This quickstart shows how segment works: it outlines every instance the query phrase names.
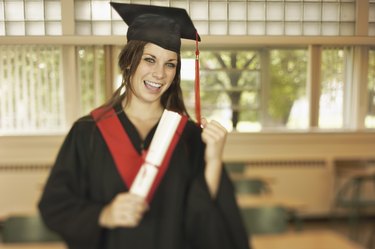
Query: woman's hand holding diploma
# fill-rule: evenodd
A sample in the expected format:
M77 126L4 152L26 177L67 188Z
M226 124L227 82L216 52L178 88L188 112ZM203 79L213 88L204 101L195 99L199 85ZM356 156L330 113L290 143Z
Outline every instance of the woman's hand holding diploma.
M226 140L227 135L227 131L219 122L215 121L208 122L206 119L202 118L201 123L203 129L202 136L202 141L206 144L205 157L206 166L205 171L205 175L206 181L211 195L214 199L216 196L221 176L222 166L222 157Z
M124 193L120 193L102 210L99 221L100 225L107 228L126 227L133 227L137 226L140 222L142 218L144 213L148 210L148 205L144 198L140 196L128 192Z

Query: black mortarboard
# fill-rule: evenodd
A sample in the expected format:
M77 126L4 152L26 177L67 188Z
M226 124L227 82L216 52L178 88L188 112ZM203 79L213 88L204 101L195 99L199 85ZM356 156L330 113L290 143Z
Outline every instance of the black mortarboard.
M150 42L158 45L166 49L179 53L181 45L181 38L201 41L200 38L195 28L193 23L185 9L180 8L166 7L147 5L131 4L111 2L111 6L115 9L128 26L127 37L128 41L133 40L140 40Z

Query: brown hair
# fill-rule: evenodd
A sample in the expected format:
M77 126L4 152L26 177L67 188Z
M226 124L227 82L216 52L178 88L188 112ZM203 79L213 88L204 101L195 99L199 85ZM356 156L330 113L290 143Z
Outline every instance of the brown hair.
M121 52L119 56L118 65L122 73L122 82L119 88L114 92L112 96L103 106L109 109L115 105L122 102L125 98L125 101L129 101L131 97L131 93L134 92L130 83L130 79L134 74L141 60L145 45L149 42L134 40L130 40L124 47ZM161 99L161 104L163 108L180 113L181 114L188 115L183 99L181 87L180 75L181 63L181 58L178 53L178 61L176 70L176 74L170 86L167 91L162 94Z

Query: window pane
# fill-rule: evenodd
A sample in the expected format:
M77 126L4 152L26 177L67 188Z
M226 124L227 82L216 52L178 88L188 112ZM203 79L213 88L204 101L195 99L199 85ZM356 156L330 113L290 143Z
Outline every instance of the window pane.
M91 20L92 13L91 15L91 9L90 2L86 1L76 1L74 2L75 6L75 20Z
M375 36L375 2L370 2L369 5L369 30L368 32L369 36Z
M41 1L37 1L35 2L26 2L25 5L25 16L26 20L44 20L44 11L43 2Z
M239 20L246 21L247 17L246 16L247 14L246 3L239 3L235 2L233 3L229 3L229 9L228 7L229 13L229 19L232 20Z
M61 20L61 2L57 1L45 1L45 19L48 20L55 20L53 21Z
M208 14L209 10L208 8L208 4L204 2L191 2L190 5L190 17L194 20L208 20Z
M111 18L111 8L107 1L92 1L92 19L95 20L110 20Z
M306 3L304 6L304 21L319 21L322 19L321 12L321 8L320 4L314 3Z
M258 131L263 128L279 128L302 129L307 128L308 124L306 92L306 76L307 54L305 49L286 49L282 50L270 50L270 67L264 69L269 71L269 78L262 79L260 61L266 59L264 52L251 50L245 51L201 51L200 61L201 65L201 99L202 115L220 121L229 130L236 130L241 132ZM194 114L194 54L190 52L183 53L184 62L182 66L182 83L185 100L190 113Z
M45 33L45 29L44 22L28 22L27 24L26 22L26 27L27 35L44 35Z
M249 2L248 5L248 20L255 21L263 21L266 19L265 14L266 16L265 9L265 4L263 3L255 3Z
M259 54L255 51L201 51L200 61L201 67L200 75L201 79L201 99L202 115L211 119L215 119L222 123L228 130L239 129L246 131L259 129L259 112L260 72ZM195 54L191 52L185 52L181 55L185 62L182 66L182 83L184 98L189 112L194 118L194 77L190 77L194 74L194 60Z
M24 16L24 12L19 10L23 10L24 8L23 2L22 1L14 2L7 1L5 4L5 14L6 20L13 21L23 21L25 17Z
M324 48L322 54L322 64L321 68L322 76L321 89L319 115L319 128L343 128L343 94L345 67L345 62L346 56L345 49L339 48Z
M323 3L323 8L322 19L325 21L339 21L339 9L340 11L339 4L337 3Z
M284 7L283 9L284 4L282 3L268 3L267 6L267 10L266 8L267 14L267 20L270 21L280 21L284 20Z
M80 96L81 114L84 115L90 112L94 108L104 103L105 97L105 80L104 57L104 50L102 46L82 46L77 48L78 53L78 81L80 89Z
M368 100L368 110L365 121L365 127L368 128L375 128L375 48L374 48L369 51L369 62L368 83L368 93L369 91Z
M40 133L59 132L63 131L65 127L64 104L64 94L61 73L61 51L60 47L54 46L11 46L0 46L0 90L1 94L0 103L0 134Z
M210 20L227 20L227 4L225 3L215 2L211 2L209 8L210 15L209 16Z
M308 127L308 103L306 93L307 51L306 49L275 49L270 51L269 86L269 90L264 91L266 96L265 103L267 103L267 112L263 121L263 127L283 128L294 129L304 129Z
M0 1L0 35L16 36L55 35L61 35L61 2L56 0L30 0L26 1L14 0L9 0L7 1ZM56 30L51 31L51 25L48 23L54 23L58 24L53 26Z
M6 24L6 35L22 36L25 35L25 23L23 22L9 22L7 23Z
M292 2L294 3L285 3L285 20L288 21L300 21L302 18L302 9L300 3L296 3Z
M0 2L0 19L1 21L5 20L4 11L4 3L2 2Z
M228 22L223 22L220 21L216 22L211 22L210 27L210 34L213 35L223 35L227 34L227 28L228 30L227 23Z

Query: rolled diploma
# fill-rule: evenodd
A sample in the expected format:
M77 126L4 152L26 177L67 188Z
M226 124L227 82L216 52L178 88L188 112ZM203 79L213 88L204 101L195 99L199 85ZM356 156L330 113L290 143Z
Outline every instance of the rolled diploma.
M142 165L137 175L130 188L130 192L138 195L143 197L147 197L158 171L171 142L179 123L181 119L181 115L175 112L171 111L165 109L163 113L160 121L158 125L146 156L145 161Z

